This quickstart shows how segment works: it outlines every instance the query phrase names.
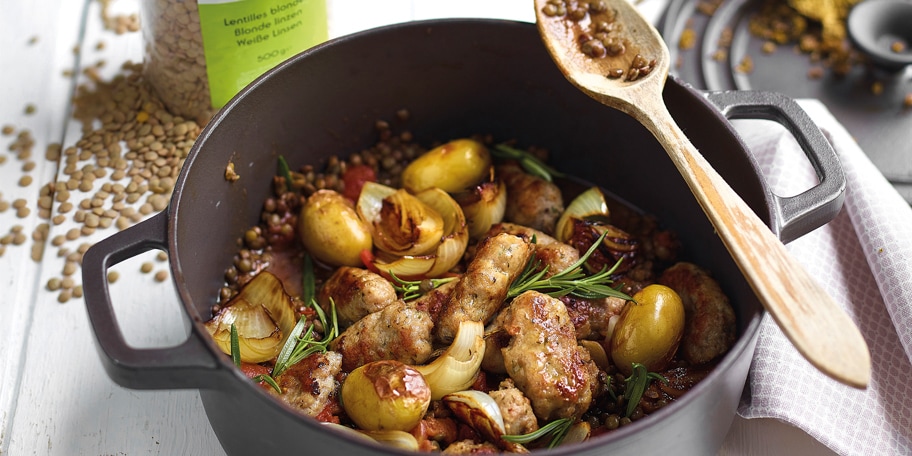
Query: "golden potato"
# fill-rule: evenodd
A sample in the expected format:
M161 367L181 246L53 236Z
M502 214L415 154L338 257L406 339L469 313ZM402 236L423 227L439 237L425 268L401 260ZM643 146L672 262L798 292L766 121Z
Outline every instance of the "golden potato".
M433 187L437 187L449 193L457 193L482 182L489 175L492 162L490 152L482 143L469 139L457 139L437 147L420 156L407 166L401 175L403 187L412 193L416 193Z
M355 369L348 376L342 386L341 395L342 404L349 417L361 428L369 431L392 430L409 431L417 425L426 412L431 400L431 390L422 374L414 368L398 361L385 360L368 363Z
M654 284L646 287L633 296L634 302L627 303L609 339L609 351L616 366L626 375L630 375L632 363L641 363L650 371L658 371L664 368L676 352L684 330L685 316L683 304L678 294L670 288L662 285Z
M360 219L352 203L340 194L331 190L319 190L307 199L301 210L298 222L298 233L305 248L315 259L333 266L362 266L361 251L372 249L372 238L368 225Z

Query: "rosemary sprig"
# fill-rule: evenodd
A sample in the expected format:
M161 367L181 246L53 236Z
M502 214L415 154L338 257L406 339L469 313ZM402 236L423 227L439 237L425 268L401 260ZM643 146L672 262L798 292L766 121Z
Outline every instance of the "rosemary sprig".
M632 365L632 374L625 380L626 384L624 395L627 402L625 413L625 417L630 417L635 410L645 390L653 380L659 380L666 384L669 382L666 377L654 372L648 372L643 364L633 362Z
M537 430L530 433L519 435L504 435L500 438L509 442L521 444L528 444L546 436L551 435L551 439L548 445L549 449L556 447L560 444L572 424L572 420L568 418L562 418L551 422L542 427Z
M517 160L524 170L530 174L537 176L549 182L553 180L552 176L557 177L563 177L566 175L546 164L533 155L525 151L508 146L504 144L497 144L492 151L492 155L499 158Z
M396 292L401 293L403 301L409 301L415 299L444 284L457 280L458 276L432 279L425 279L417 281L409 281L402 279L395 275L392 271L388 271L393 280L393 287Z
M608 297L616 297L627 300L633 300L630 296L608 285L612 282L611 276L620 264L621 260L609 269L604 268L596 274L586 276L582 267L602 242L607 233L603 233L579 260L562 271L548 278L544 278L549 266L540 269L541 263L534 254L520 275L511 285L508 292L508 298L515 297L529 290L536 290L547 294L553 297L561 297L569 294L585 299L598 299Z
M339 333L337 316L335 308L334 301L330 300L331 312L331 319L328 320L324 310L312 299L308 305L315 310L322 326L325 330L324 337L318 338L313 324L307 325L306 318L303 314L291 332L277 358L271 374L274 379L283 373L290 367L312 354L327 352L330 343Z

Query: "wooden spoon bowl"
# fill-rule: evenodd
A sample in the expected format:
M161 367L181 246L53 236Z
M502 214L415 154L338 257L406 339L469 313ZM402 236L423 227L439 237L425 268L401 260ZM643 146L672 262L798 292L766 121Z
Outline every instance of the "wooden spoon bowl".
M539 32L550 54L568 80L595 100L626 113L644 125L664 147L757 296L785 334L803 356L823 373L840 382L858 388L865 388L870 381L871 363L867 345L854 322L796 260L770 230L700 154L677 125L665 106L662 95L669 68L669 51L661 36L628 0L535 0L536 15Z

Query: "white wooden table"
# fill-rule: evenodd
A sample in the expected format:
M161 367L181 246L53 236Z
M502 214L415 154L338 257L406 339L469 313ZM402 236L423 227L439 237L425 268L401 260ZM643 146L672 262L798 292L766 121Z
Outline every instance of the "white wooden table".
M70 215L59 226L40 217L37 204L42 186L63 175L57 160L46 160L45 151L52 142L70 146L81 137L80 125L71 118L71 100L76 82L84 81L80 70L105 61L99 72L110 79L125 60L141 60L140 33L115 34L101 26L101 1L85 0L4 1L0 22L0 125L29 130L34 142L30 158L22 158L7 149L16 136L0 135L0 203L12 205L0 213L0 237L10 241L0 257L0 419L0 455L105 455L112 454L215 455L224 453L208 423L196 391L134 391L119 387L106 376L99 359L81 298L58 302L58 294L47 289L49 279L62 277L66 259L58 256L60 247L31 239L40 223L49 223L49 240L77 226ZM152 274L140 273L142 263L152 263L155 271L167 269L152 251L115 266L121 278L111 286L115 310L130 344L139 347L173 346L183 339L181 315L172 285L155 281ZM490 17L532 21L534 17L530 0L384 0L329 0L330 33L333 37L388 23L440 17ZM721 454L749 454L833 454L801 431L773 420L745 420L736 418ZM109 15L138 13L138 0L111 0ZM71 251L114 233L114 227L63 244ZM652 17L658 18L662 1L647 0L639 6ZM19 214L13 206L18 199L24 200L31 213ZM32 260L34 245L45 244L43 259ZM20 186L22 175L31 176L31 184ZM16 231L27 238L16 245ZM51 214L57 214L59 203L55 203ZM73 203L84 198L74 193ZM71 275L79 284L80 272Z

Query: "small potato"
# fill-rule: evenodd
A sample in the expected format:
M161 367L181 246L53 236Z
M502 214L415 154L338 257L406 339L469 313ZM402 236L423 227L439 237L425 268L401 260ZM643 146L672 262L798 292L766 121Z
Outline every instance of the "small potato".
M368 225L360 219L352 203L339 193L331 190L320 190L313 194L302 207L298 223L298 233L305 248L315 259L333 266L362 266L361 251L372 248L372 238Z
M609 351L617 368L626 375L631 375L633 362L645 365L648 371L658 371L663 369L675 354L683 334L685 319L684 307L678 294L670 288L662 285L654 284L644 288L633 296L634 302L628 302L623 311L608 342Z
M427 152L416 159L406 167L401 176L403 187L413 194L433 187L437 187L449 193L454 193L462 191L481 182L489 175L492 162L490 154L486 147L480 142L469 139L457 139L437 147Z
M431 399L431 389L422 374L414 368L398 361L384 360L369 363L354 369L344 381L341 391L341 400L346 413L360 428L371 431L388 430L409 431L417 425L428 409Z

